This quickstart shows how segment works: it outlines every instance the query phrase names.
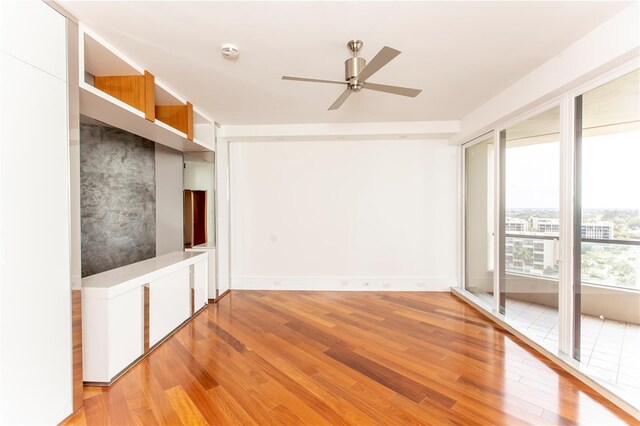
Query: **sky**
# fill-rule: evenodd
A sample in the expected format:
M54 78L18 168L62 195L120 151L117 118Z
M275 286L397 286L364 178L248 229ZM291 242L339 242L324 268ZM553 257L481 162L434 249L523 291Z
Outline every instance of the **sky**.
M640 209L640 132L627 132L587 138L583 142L583 186L582 203L584 209L603 208L628 208ZM558 142L507 148L506 167L506 209L519 208L559 208L560 166Z

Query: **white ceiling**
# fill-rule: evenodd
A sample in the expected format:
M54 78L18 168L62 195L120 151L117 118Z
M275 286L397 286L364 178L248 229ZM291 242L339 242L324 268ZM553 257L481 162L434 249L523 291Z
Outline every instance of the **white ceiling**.
M270 2L93 2L59 1L61 5L101 36L221 124L260 124L458 120L550 58L631 3L610 1L552 2ZM415 99L370 91L362 91L351 96L338 111L326 111L344 88L337 85L305 83L280 80L283 74L325 79L344 80L344 59L350 56L345 44L354 37L365 41L360 55L369 61L384 44L403 52L371 78L371 82L420 88L424 91ZM220 54L221 45L228 41L240 47L240 57L234 62L226 60Z

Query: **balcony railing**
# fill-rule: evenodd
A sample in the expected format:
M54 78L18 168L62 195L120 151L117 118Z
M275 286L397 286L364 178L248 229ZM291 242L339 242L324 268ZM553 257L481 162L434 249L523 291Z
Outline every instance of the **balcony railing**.
M520 233L516 234L511 233L507 233L504 237L510 238L529 239L550 240L559 240L558 236L549 235L531 234Z
M618 288L640 290L640 240L607 239L593 238L581 238L582 246L582 283L593 284ZM549 278L557 278L558 263L556 257L556 247L549 247L547 241L559 241L559 236L523 233L505 233L506 239L511 239L508 256L505 263L506 272ZM534 240L533 246L521 240Z

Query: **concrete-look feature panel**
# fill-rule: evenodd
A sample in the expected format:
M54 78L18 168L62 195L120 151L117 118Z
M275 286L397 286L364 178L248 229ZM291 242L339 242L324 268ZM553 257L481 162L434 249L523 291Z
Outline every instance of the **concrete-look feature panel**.
M153 142L116 128L85 123L81 125L80 145L81 203L81 226L82 276L84 277L147 259L156 256L156 197L155 148Z
M156 187L156 256L160 256L171 252L183 250L183 211L182 207L183 201L183 153L160 144L156 144L155 149Z

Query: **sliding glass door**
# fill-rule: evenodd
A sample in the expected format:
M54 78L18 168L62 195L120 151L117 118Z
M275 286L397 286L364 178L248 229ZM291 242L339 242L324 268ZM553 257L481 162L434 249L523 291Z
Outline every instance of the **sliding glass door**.
M559 337L558 324L558 314L560 202L559 194L560 180L560 113L558 106L500 131L500 205L499 209L500 225L500 275L499 279L500 309L510 323L531 338L553 350L557 350Z
M494 166L495 148L493 132L480 140L467 146L464 151L465 161L465 289L478 297L489 306L494 306L494 223L495 219L494 212Z
M572 356L581 364L579 369L636 407L640 407L640 245L640 70L621 72L585 90L565 94L555 107L501 128L464 146L464 288L484 302L498 317L553 353Z
M640 73L636 70L587 92L575 99L576 125L576 155L577 177L574 243L575 340L574 355L591 375L614 386L640 406L640 259Z

